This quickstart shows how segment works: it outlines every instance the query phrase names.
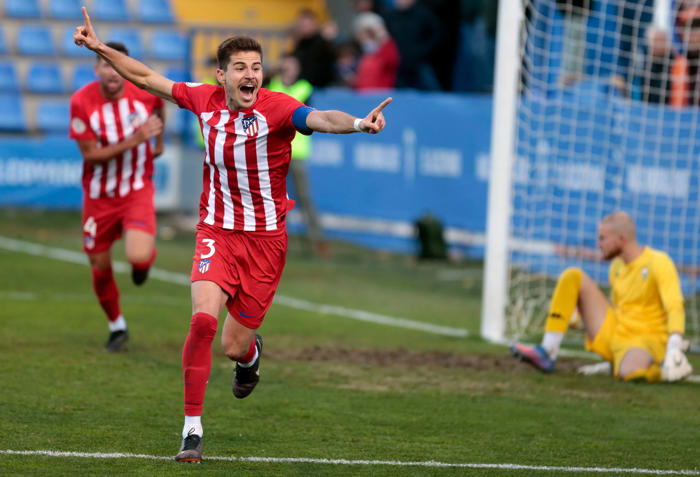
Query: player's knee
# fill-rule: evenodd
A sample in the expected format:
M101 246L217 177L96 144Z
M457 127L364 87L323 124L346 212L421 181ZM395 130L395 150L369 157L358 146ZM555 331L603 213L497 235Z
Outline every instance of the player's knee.
M196 313L191 317L190 332L196 336L203 339L213 340L217 330L218 320L213 316L206 313Z
M649 368L640 368L629 370L621 369L618 373L617 378L622 381L627 382L647 382L651 383L660 381L661 377L660 367L653 363Z
M583 276L583 272L581 268L575 267L570 267L565 269L560 276L559 279L560 282L570 283L578 287L579 287Z
M103 271L109 270L111 267L111 260L109 255L101 254L88 254L88 258L91 268Z
M242 343L238 341L232 337L226 336L222 336L222 346L225 354L230 360L236 361L247 353L249 348L249 344Z
M153 253L151 250L145 249L138 249L136 250L126 250L126 258L128 262L132 265L140 265L148 262L150 259Z

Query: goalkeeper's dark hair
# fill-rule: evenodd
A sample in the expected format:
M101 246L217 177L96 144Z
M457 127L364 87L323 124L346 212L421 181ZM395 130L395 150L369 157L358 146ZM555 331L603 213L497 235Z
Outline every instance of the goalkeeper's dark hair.
M219 46L217 50L217 55L218 68L225 71L227 67L231 57L234 53L241 52L254 51L259 53L262 63L263 53L262 47L258 41L248 36L234 36L223 41Z
M122 53L128 56L129 54L127 47L124 44L120 42L107 41L105 45ZM96 55L96 59L98 62L101 58L101 56L100 55Z

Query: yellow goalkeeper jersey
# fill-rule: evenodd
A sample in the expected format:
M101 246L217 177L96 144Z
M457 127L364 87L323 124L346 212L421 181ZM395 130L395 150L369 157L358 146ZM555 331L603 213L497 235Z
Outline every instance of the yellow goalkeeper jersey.
M684 333L685 323L684 303L677 271L673 261L666 253L645 247L641 255L627 265L620 257L615 258L611 264L609 277L611 285L612 300L617 322L616 334L632 336L641 335L665 335L674 332Z

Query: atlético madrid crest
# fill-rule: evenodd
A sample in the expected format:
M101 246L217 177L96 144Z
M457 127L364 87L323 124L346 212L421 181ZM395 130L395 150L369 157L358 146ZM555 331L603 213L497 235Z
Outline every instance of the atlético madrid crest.
M242 118L242 126L244 130L249 137L255 136L258 131L258 124L256 116L251 116Z
M208 271L210 266L211 260L205 259L200 260L200 261L198 265L198 269L199 273L203 274L207 272Z

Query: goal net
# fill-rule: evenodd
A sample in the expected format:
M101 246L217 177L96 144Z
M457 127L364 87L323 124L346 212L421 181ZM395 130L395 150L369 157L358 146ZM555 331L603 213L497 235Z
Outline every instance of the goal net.
M556 277L568 266L579 266L607 291L609 263L602 261L597 250L597 224L604 215L623 209L635 219L639 243L668 252L678 267L686 303L686 333L694 345L699 345L700 331L697 296L700 259L700 115L693 76L699 76L692 34L700 24L700 8L689 11L684 3L654 0L501 0L494 114L485 283L482 334L492 340L535 339L541 335ZM512 123L512 132L502 125Z

